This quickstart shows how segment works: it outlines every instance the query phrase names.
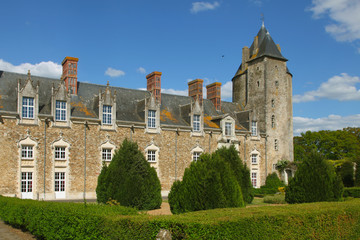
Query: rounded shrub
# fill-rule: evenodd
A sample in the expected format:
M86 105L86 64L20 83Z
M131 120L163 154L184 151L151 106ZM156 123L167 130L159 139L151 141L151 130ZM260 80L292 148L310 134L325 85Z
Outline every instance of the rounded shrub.
M186 169L182 181L176 181L172 187L168 197L171 211L175 214L194 211L218 208L233 207L241 207L245 205L242 195L241 189L236 179L232 170L230 169L230 165L217 155L213 155L203 154L198 161L192 163L189 168Z
M229 148L223 147L214 152L214 154L216 154L226 162L229 164L231 169L234 173L236 179L241 188L242 193L244 201L247 203L251 203L253 201L254 195L250 178L250 171L247 167L242 161L237 150L235 148L232 144Z
M294 178L291 179L286 189L285 202L292 203L316 202L323 201L339 201L342 197L343 189L343 185L340 177L335 173L335 169L325 160L323 156L316 152L311 152L303 161L299 166Z
M161 186L155 169L149 165L141 151L138 148L137 144L126 139L125 139L119 149L115 154L109 166L108 167L104 166L98 179L98 185L96 189L97 197L97 201L104 204L110 200L115 200L123 206L128 206L146 210L155 209L160 207L162 201L161 194Z
M354 185L354 163L348 160L346 161L344 161L338 168L338 173L341 177L344 187L353 187Z

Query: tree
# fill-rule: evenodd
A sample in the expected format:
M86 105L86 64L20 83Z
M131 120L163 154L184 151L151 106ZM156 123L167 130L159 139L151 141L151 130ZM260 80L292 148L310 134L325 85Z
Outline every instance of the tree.
M136 143L129 141L125 139L119 149L115 154L108 168L104 166L98 179L98 185L96 190L98 202L105 203L111 199L118 201L120 205L134 207L147 210L159 208L162 200L161 195L161 186L155 169L151 167L138 147Z
M240 158L238 152L232 144L229 148L223 147L214 152L214 154L216 154L226 162L229 164L231 169L234 173L239 185L240 185L244 201L247 203L251 203L254 197L254 195L252 191L252 186L250 178L250 171Z
M230 168L230 165L216 154L211 155L207 154L202 154L199 160L191 163L190 167L186 169L182 181L175 181L168 196L171 211L175 214L179 213L202 210L217 208L234 207L240 207L245 206L242 195L241 189L235 177L233 172Z
M286 190L285 200L289 203L302 203L307 202L330 201L337 201L341 199L343 190L343 185L340 177L336 174L333 166L325 160L324 156L313 150L299 165L294 177L290 180Z
M353 187L354 185L354 163L351 161L347 161L349 160L345 161L337 168L337 172L340 176L345 187Z

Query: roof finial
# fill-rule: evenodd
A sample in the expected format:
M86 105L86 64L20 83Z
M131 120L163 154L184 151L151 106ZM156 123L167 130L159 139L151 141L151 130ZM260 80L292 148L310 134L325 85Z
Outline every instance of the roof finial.
M264 15L265 14L261 13L262 27L264 27Z

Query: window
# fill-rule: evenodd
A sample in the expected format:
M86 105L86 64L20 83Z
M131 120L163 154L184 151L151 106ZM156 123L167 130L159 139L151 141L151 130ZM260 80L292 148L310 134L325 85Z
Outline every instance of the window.
M258 162L257 158L257 154L252 154L251 157L251 163L253 164L257 164Z
M65 172L55 172L55 192L64 192L65 190Z
M147 153L148 162L156 162L156 151L154 150L148 150Z
M275 85L277 89L279 85L279 82L277 81L275 81Z
M55 120L60 121L66 121L66 102L62 101L56 101L56 105Z
M55 147L55 160L65 160L65 147Z
M251 175L251 182L253 187L256 187L257 185L257 173L256 172L252 172Z
M112 106L107 105L103 105L103 124L108 124L108 125L112 124Z
M156 126L156 111L154 110L148 110L148 127L151 128L155 128Z
M273 98L271 101L271 106L274 107L275 107L275 100Z
M251 124L251 135L253 136L257 136L257 122L256 121L252 121Z
M26 192L32 192L32 172L22 172L21 175L21 192L25 193Z
M27 97L23 97L22 110L22 117L24 118L33 119L34 117L34 98Z
M112 159L112 149L107 148L103 148L102 151L102 160L105 161L111 161Z
M201 152L193 152L193 161L196 161L200 158Z
M227 136L231 136L232 134L232 124L229 122L225 122L225 135Z
M278 150L278 139L275 139L274 142L274 148L277 152Z
M21 152L22 159L33 159L33 146L22 146L22 154Z
M271 120L271 125L273 129L275 126L275 117L276 116L272 115Z
M193 118L193 130L197 132L201 131L200 130L200 115L194 115Z

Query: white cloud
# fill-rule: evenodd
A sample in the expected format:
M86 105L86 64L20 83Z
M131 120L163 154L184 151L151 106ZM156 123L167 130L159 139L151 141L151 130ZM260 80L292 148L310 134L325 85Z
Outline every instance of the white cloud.
M256 5L260 7L260 6L264 5L263 4L262 0L248 0L251 2Z
M137 72L142 73L140 74L145 74L146 72L146 71L143 67L139 67L137 70Z
M59 64L55 63L51 61L46 62L42 62L35 64L27 63L23 63L19 65L16 66L10 63L5 61L2 59L0 59L0 70L25 74L30 70L31 74L33 75L45 77L56 78L60 78L60 77L62 73L62 66Z
M206 2L193 2L192 4L192 8L190 10L191 13L196 14L198 12L212 10L214 10L220 6L220 3L216 1L212 3Z
M312 6L310 9L313 13L313 17L317 18L321 17L325 15L329 17L333 22L325 27L326 32L330 33L337 41L346 41L351 42L355 40L360 40L360 0L312 0Z
M221 97L224 101L225 99L231 101L232 99L232 83L233 82L230 81L226 82L223 86L222 84L221 91Z
M124 76L125 74L125 72L121 70L114 69L110 67L105 71L105 75L107 75L111 77L115 77Z
M357 114L353 115L347 116L331 115L327 116L329 117L320 118L316 118L294 117L293 120L294 135L297 136L304 132L309 131L332 130L336 130L348 127L360 127L360 114Z
M307 92L303 95L297 95L293 96L293 102L296 103L302 102L315 101L321 99L321 98L337 100L341 101L345 101L360 100L360 89L356 89L356 84L360 84L360 77L354 76L350 76L343 72L340 76L335 76L331 78L326 82L322 83L318 89L314 91Z
M175 95L188 96L188 90L183 90L167 89L161 89L162 93L172 94Z

